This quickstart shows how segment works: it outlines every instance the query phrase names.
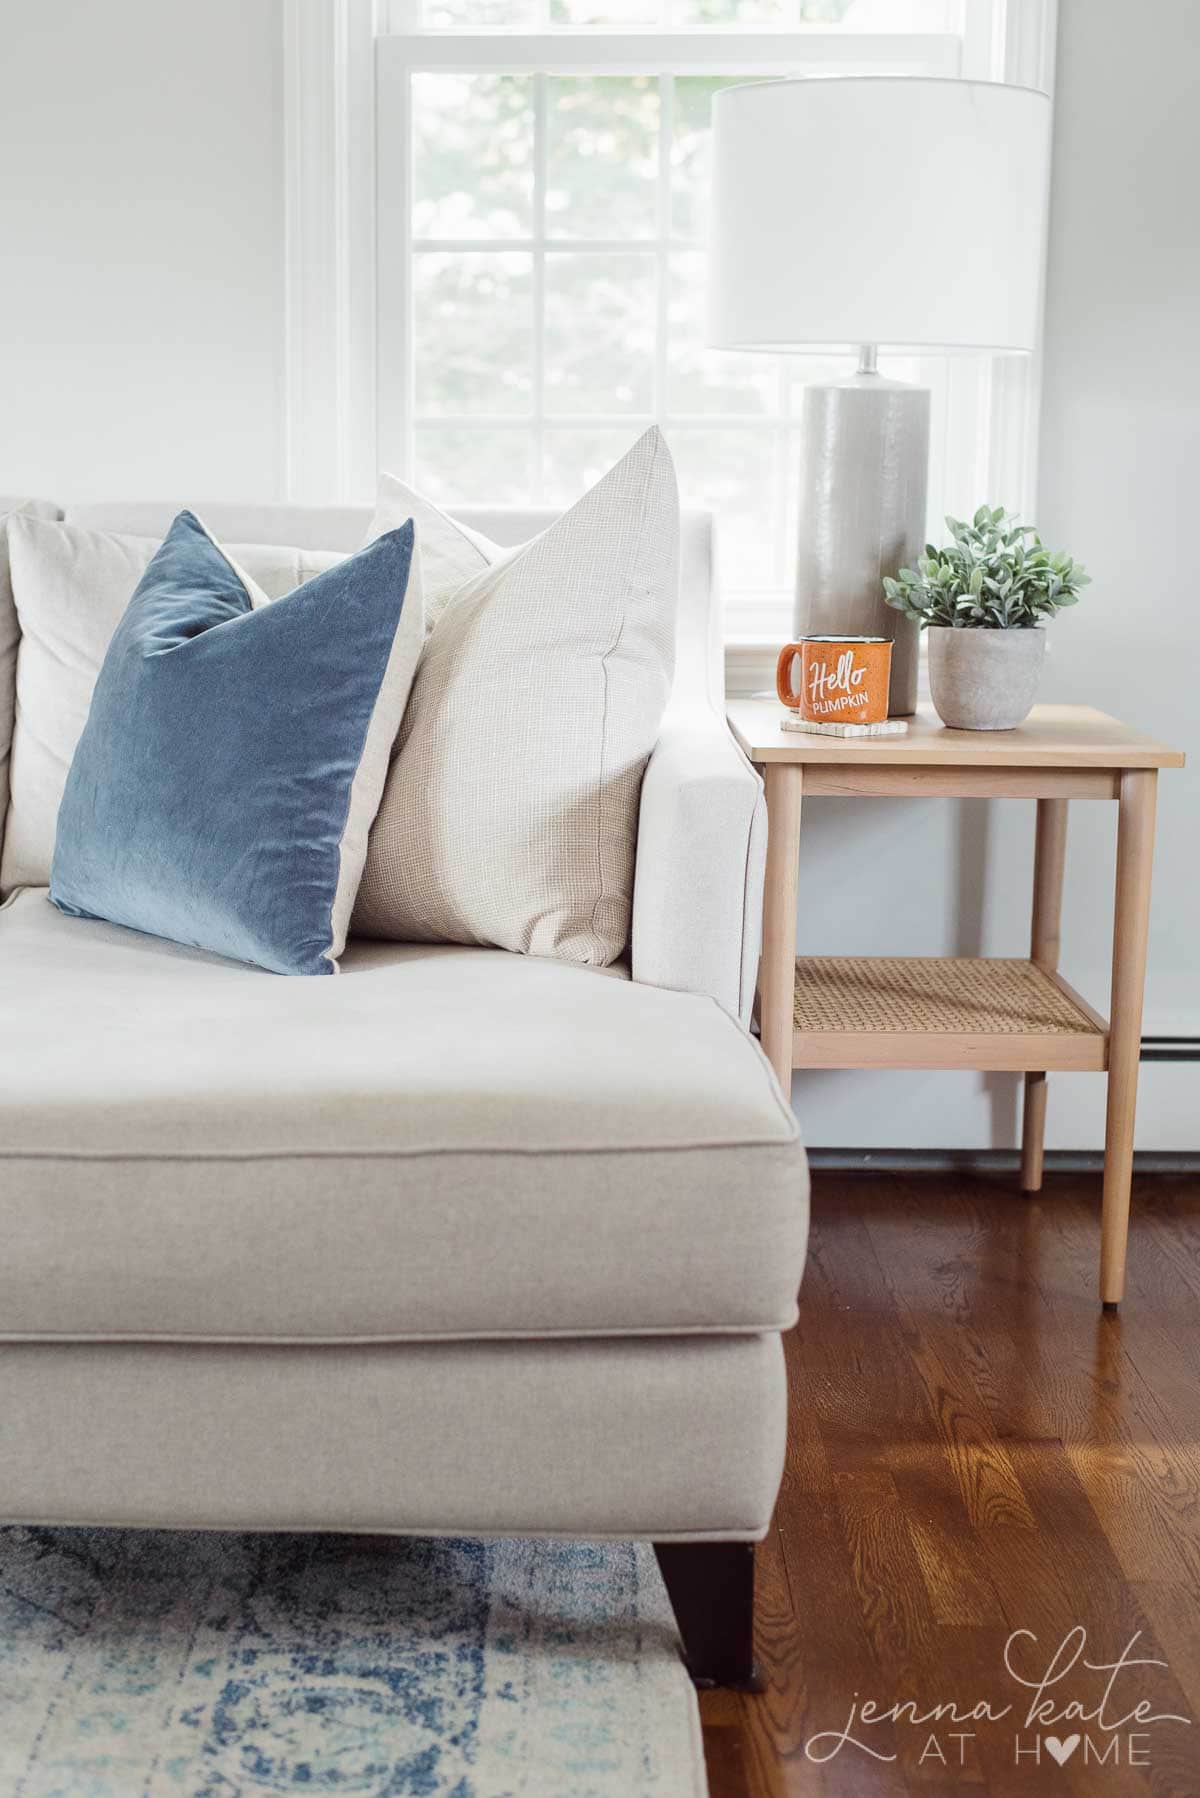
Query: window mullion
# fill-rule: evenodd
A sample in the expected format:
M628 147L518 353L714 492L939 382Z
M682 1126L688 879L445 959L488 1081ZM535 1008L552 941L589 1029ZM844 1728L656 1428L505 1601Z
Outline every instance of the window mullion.
M402 377L401 422L402 434L400 447L403 477L411 483L416 479L416 434L414 420L416 404L414 300L415 292L415 272L411 224L414 200L415 122L415 97L413 73L409 69L403 80L401 194L402 215L405 221L401 261L402 316L400 321L401 343L400 350Z
M540 71L534 74L533 192L532 357L534 460L536 499L541 504L545 491L544 425L545 246L546 230L545 209L547 174L546 75Z
M775 574L777 586L786 591L793 576L796 550L788 525L792 514L791 473L793 462L793 448L797 439L796 421L792 406L793 367L791 359L785 355L777 357L777 379L776 402L782 428L775 444Z
M673 133L674 81L671 75L664 73L659 76L660 115L659 122L656 260L657 264L657 304L652 402L656 419L661 423L667 410L668 378L668 344L670 276L669 249L671 234L671 152Z
M413 237L412 243L414 250L458 253L508 251L532 252L540 243L548 250L654 254L657 247L657 238L649 236L641 238L556 237L545 232L541 237L456 238ZM668 246L672 248L698 249L700 245L680 243Z
M775 580L779 588L786 591L794 570L796 549L789 526L791 514L791 474L793 463L793 451L797 436L796 431L784 423L777 435L774 450L774 523L775 551L774 562Z
M453 69L466 72L542 71L596 76L629 74L716 75L749 79L770 78L801 69L817 73L843 72L953 76L959 73L961 42L957 35L825 30L813 27L781 29L730 26L683 28L496 30L476 33L456 30L385 35L376 44L381 66L396 62L425 70Z

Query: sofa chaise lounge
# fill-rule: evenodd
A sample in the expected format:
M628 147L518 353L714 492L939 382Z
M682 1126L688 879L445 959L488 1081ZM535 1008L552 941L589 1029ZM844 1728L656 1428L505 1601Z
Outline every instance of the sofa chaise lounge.
M0 920L0 1521L87 1525L644 1538L656 1543L695 1677L730 1684L750 1676L754 1542L766 1532L782 1471L787 1395L780 1333L793 1322L807 1230L807 1174L793 1115L748 1028L757 961L766 818L757 779L723 726L708 519L685 516L675 693L642 786L630 964L601 972L485 949L352 942L337 980L282 979L128 930L60 915L40 888L7 892ZM208 507L203 515L223 540L349 549L361 540L368 516L355 509ZM11 595L0 580L0 820L5 815L19 636ZM96 528L162 536L176 508L138 503L54 512ZM541 513L463 513L496 540L521 541L549 522Z

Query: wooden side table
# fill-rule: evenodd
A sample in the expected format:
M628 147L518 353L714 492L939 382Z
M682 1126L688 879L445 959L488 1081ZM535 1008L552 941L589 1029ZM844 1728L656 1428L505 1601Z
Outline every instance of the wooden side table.
M784 731L775 700L730 701L727 714L736 738L765 778L769 828L759 1006L762 1045L787 1091L793 1067L967 1069L1022 1072L1025 1078L1021 1175L1025 1191L1041 1187L1048 1071L1106 1070L1108 1079L1099 1291L1106 1308L1115 1308L1123 1295L1158 769L1183 765L1183 755L1088 707L1038 706L1022 727L1002 733L948 730L923 706L904 737L846 739ZM795 957L801 799L815 795L890 797L1023 797L1038 801L1029 959ZM1117 800L1118 820L1110 1023L1105 1021L1057 972L1069 799Z

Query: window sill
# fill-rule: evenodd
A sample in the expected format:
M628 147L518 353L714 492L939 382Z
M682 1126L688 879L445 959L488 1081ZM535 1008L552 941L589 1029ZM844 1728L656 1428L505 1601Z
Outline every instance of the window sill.
M786 639L782 634L778 636L739 636L726 639L724 646L725 691L728 698L773 694L775 683L775 670L778 653ZM922 701L929 699L927 649L924 634L921 641L918 671L918 698Z
M786 637L749 636L727 639L724 645L725 689L727 697L742 697L774 689L776 659Z

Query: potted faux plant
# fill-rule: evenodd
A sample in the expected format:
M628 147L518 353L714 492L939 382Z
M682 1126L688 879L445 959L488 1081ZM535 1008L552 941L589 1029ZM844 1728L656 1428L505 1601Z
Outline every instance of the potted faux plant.
M915 572L905 568L883 581L887 603L929 631L930 688L934 706L946 726L967 729L1011 729L1022 722L1034 703L1045 650L1044 622L1062 607L1073 605L1090 578L1068 554L1047 552L1035 530L999 508L983 505L969 525L947 516L952 543L940 549L928 544Z

